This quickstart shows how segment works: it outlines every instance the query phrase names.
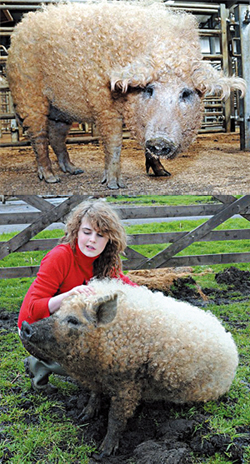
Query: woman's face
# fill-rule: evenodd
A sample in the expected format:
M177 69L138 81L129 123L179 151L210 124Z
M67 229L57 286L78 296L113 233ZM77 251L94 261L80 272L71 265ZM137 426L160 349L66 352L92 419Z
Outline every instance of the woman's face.
M88 219L84 217L81 222L81 224L78 233L78 245L81 252L85 255L89 257L95 257L101 254L105 248L109 239L96 232L91 225Z

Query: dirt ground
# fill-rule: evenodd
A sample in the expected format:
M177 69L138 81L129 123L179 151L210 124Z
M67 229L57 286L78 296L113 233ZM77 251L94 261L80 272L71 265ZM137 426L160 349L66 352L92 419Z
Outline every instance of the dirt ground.
M117 194L130 195L157 194L168 194L172 195L193 194L209 195L214 194L247 194L250 190L250 152L240 150L239 134L235 133L225 134L201 134L188 150L173 160L160 159L163 165L171 173L171 177L156 177L151 174L147 175L145 167L145 153L134 140L124 140L122 155L122 167L123 179L126 185L125 189L110 190L101 183L104 166L104 155L101 147L93 144L68 144L68 148L71 159L75 165L84 169L84 173L76 176L62 173L59 168L54 153L50 153L54 172L60 176L61 183L48 184L38 179L35 158L31 147L0 147L0 193L5 195L26 194L57 195L69 195L75 193L105 196ZM0 139L1 144L5 139Z
M127 426L120 443L120 447L116 455L102 460L102 464L191 464L193 452L202 463L203 458L212 457L216 453L220 453L225 459L229 459L236 464L243 464L244 447L250 444L250 427L239 426L237 431L241 436L231 441L230 437L225 434L216 434L207 438L202 438L209 433L208 418L204 413L202 406L191 419L179 418L175 419L174 416L184 412L187 416L191 405L173 405L161 401L149 404L143 403L137 409L134 417L129 420ZM212 302L227 304L233 299L237 302L237 294L249 301L250 295L250 271L241 271L234 267L230 267L215 276L217 283L223 284L223 290L202 288L202 293ZM55 400L59 401L63 407L55 407L54 411L60 419L64 409L67 415L74 423L79 424L78 416L88 401L89 393L80 389L78 393L68 397L59 392L54 394ZM102 406L98 417L91 420L83 426L83 437L79 435L79 442L84 441L90 444L94 442L99 444L104 437L107 425L109 398L103 398ZM203 306L207 304L201 296L200 290L195 287L192 275L188 276L178 276L170 292L168 282L166 288L166 293L180 299L194 303L198 306ZM0 326L9 332L16 332L17 314L13 314L3 310L0 314ZM22 394L23 400L22 408L29 410L26 421L32 421L32 407L29 396L26 401ZM226 395L217 401L227 403L235 400ZM90 457L90 464L96 463L96 458ZM166 281L169 282L169 270L166 270ZM150 287L156 289L157 285L151 281ZM161 269L161 280L164 281L164 271ZM140 274L140 279L146 279L147 275ZM12 462L7 460L1 462ZM72 382L71 378L66 379ZM237 319L234 324L238 324Z

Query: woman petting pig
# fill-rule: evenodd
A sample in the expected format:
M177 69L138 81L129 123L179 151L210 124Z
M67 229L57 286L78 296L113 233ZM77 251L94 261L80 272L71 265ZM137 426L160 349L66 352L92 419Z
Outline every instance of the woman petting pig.
M89 282L92 277L102 278L107 277L120 279L127 284L134 285L121 271L122 265L120 255L126 247L126 234L119 218L113 209L103 200L83 202L74 209L67 221L65 233L58 245L43 258L36 278L27 292L21 307L18 320L18 328L21 329L22 322L26 321L30 324L41 319L48 317L59 309L62 302L66 297L76 294L82 294L87 296L94 291ZM44 390L49 394L57 389L48 383L49 375L55 373L62 375L67 375L59 364L52 361L46 362L30 355L25 361L26 371L32 379L32 387L38 391ZM29 346L24 346L29 352Z

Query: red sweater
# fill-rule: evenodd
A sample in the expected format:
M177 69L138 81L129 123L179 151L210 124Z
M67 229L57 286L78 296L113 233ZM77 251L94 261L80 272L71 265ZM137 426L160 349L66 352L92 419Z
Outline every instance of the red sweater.
M81 252L77 243L75 254L69 244L60 244L53 249L43 258L36 278L29 289L25 297L20 310L18 321L18 327L21 328L22 322L25 321L32 323L36 321L50 316L48 305L50 298L58 294L64 293L79 285L87 284L93 276L93 263L97 257L87 257ZM135 286L137 285L132 282L124 274L120 273L120 279L125 283Z

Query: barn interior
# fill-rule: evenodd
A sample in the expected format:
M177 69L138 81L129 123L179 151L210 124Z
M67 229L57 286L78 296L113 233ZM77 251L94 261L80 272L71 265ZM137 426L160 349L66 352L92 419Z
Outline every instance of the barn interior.
M231 97L224 101L218 96L206 96L205 101L203 119L199 134L237 134L237 142L240 150L250 151L250 39L250 8L249 1L224 1L223 3L214 1L199 2L185 1L165 1L167 7L182 9L194 14L198 18L200 38L203 59L210 62L216 68L223 71L227 75L234 75L242 77L247 81L247 91L244 99L240 99L240 91L232 92ZM0 32L1 36L0 57L0 147L28 147L30 143L25 133L17 123L5 73L5 68L11 36L13 29L25 13L41 8L43 3L57 3L49 0L10 0L0 5L1 21ZM94 143L98 142L98 135L94 126L90 124L80 124L76 122L72 126L67 142L77 144ZM124 140L131 138L129 133L124 126Z

